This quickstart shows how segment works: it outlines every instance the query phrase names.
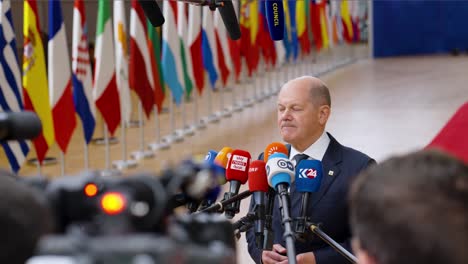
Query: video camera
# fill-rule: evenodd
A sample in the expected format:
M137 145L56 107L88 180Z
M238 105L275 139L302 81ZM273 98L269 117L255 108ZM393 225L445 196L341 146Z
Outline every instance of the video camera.
M139 263L138 259L145 258L152 261L143 263L167 263L175 261L177 263L236 263L234 232L231 222L224 217L216 214L177 215L174 209L189 202L202 200L205 194L216 188L217 177L210 168L192 161L184 161L179 166L164 171L160 177L149 174L141 174L127 177L103 176L98 172L88 172L75 176L68 176L51 180L43 178L21 178L20 181L41 190L54 214L55 233L44 237L39 243L34 261L44 261L51 256L67 257L73 263Z

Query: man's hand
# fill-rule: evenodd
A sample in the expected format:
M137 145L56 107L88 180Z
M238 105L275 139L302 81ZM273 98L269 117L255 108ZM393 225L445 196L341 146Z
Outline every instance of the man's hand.
M274 244L273 246L273 250L271 251L264 250L262 253L262 263L265 264L273 264L286 261L287 264L287 262L286 249L279 244Z
M306 252L308 253L304 253L297 255L296 259L297 263L298 264L316 264L315 256L313 252Z

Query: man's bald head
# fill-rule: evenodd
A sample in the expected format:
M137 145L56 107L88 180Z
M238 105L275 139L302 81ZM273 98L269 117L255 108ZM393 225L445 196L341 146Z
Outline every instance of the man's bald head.
M326 85L323 81L315 77L311 76L303 76L291 80L284 84L281 90L297 90L304 94L308 93L314 106L317 107L324 105L331 107L331 99L329 90Z

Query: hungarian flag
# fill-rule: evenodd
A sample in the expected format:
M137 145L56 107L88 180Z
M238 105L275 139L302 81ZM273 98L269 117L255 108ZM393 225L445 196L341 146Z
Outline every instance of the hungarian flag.
M113 135L119 124L121 119L120 102L116 82L114 48L112 29L112 20L110 14L109 1L105 0L99 0L98 12L97 29L95 52L95 70L93 96L97 107L100 111L105 121L109 132Z
M87 25L84 4L84 0L75 0L74 4L73 23L72 63L73 94L74 98L75 109L81 120L86 143L89 143L92 137L95 127L95 108L92 96L92 74L88 48Z
M148 36L148 42L150 49L150 56L152 68L152 72L154 77L155 84L154 95L154 101L157 107L159 113L161 112L163 104L165 97L164 84L164 80L162 71L161 58L161 51L160 36L159 32L153 27L147 18L146 24L147 22Z
M37 4L35 0L28 0L24 2L24 17L23 32L24 36L23 73L24 106L25 110L30 110L36 112L40 119L42 124L42 133L33 141L35 146L38 161L41 165L49 148L54 142L55 137L52 113L49 101L49 95L46 71L46 67L44 53L44 47L42 41L37 8Z
M49 30L48 53L48 76L50 96L50 101L52 104L52 112L55 131L55 138L62 152L66 153L67 148L76 125L75 111L72 93L71 71L68 48L66 37L65 25L63 21L60 0L51 0L49 3Z
M166 1L163 7L163 14L166 20L163 26L162 43L162 56L163 72L164 78L171 92L176 104L180 105L184 91L182 86L184 82L183 75L182 64L180 54L180 41L178 35L176 34L177 30L176 18L177 10L177 5L176 1Z
M187 27L188 29L187 18L187 12L186 8L187 4L182 2L178 2L177 15L177 20L178 32L180 40L180 54L182 62L183 76L184 76L185 94L187 98L189 98L193 88L193 82L192 84L193 74L191 54L187 46L188 40L188 34Z
M18 59L14 27L12 18L11 5L9 0L0 0L0 54L3 54L0 57L0 112L19 112L23 110L23 105L21 93L21 76ZM9 161L10 166L13 172L18 172L26 157L29 151L29 144L23 140L18 141L12 141L2 142L1 144L6 155Z
M201 24L202 22L201 17L202 7L193 5L189 5L189 18L188 18L190 26L188 30L188 46L190 51L192 67L193 71L193 75L195 82L196 87L201 95L204 87L204 72L202 50L202 39Z
M115 53L116 63L116 79L117 87L119 92L122 118L125 122L129 122L131 118L132 106L130 93L129 86L129 72L128 68L129 60L129 53L127 41L127 34L124 9L124 0L114 0L113 8L114 14L114 41L116 49Z
M130 33L131 37L130 42L130 86L138 95L146 115L149 118L151 112L154 104L154 84L152 64L150 54L150 47L148 44L146 18L142 8L137 0L132 0L130 28Z

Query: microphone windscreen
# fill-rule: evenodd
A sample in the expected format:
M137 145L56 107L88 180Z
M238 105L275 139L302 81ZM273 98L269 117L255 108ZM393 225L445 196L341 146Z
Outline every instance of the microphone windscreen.
M233 151L232 148L228 147L223 147L218 153L214 161L214 163L223 168L226 168L228 162L232 152Z
M317 160L302 160L296 167L295 179L296 183L296 190L299 192L316 192L319 190L323 176L323 172L322 165L321 161Z
M235 180L240 182L241 184L245 184L248 178L248 173L250 161L251 157L249 152L242 150L234 150L231 155L226 168L226 179L229 181Z
M294 180L294 167L290 160L289 160L285 154L281 153L275 153L270 155L266 166L266 170L269 184L273 189L279 184L285 183L289 186Z
M249 169L248 176L249 186L249 190L252 192L258 191L263 192L268 192L268 188L269 188L266 171L266 164L264 161L260 160L256 160L251 162Z
M157 3L156 0L138 0L138 1L142 8L146 16L151 23L153 27L159 27L163 25L165 21L165 20L160 8Z
M219 11L227 31L231 39L236 40L240 38L241 36L240 26L236 15L232 1L233 0L223 0L218 2L222 4L218 8Z
M270 155L271 155L275 153L282 153L286 155L286 158L289 152L287 148L284 144L277 142L273 142L266 147L264 151L264 161L267 162Z
M282 40L284 36L285 22L284 13L283 0L266 0L265 3L266 17L267 23L271 38L276 41L277 40Z
M209 165L213 164L216 157L218 153L217 152L213 150L209 150L209 151L205 157L204 159L206 164L210 164Z
M0 141L15 140L30 140L35 138L40 135L42 129L42 125L41 121L37 115L33 112L27 111L21 112L0 112Z

